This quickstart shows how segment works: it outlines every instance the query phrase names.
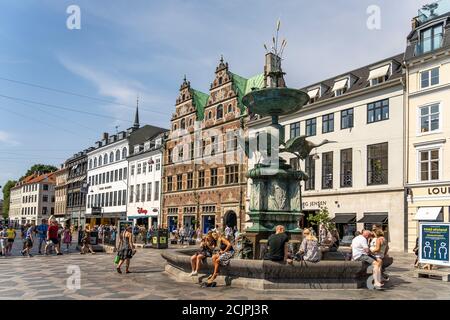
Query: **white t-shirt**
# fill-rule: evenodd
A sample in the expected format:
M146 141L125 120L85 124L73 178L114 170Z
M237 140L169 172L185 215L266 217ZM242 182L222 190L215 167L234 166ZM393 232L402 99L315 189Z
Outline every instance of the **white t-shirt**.
M369 249L367 239L361 235L359 235L352 240L352 246L351 244L352 252L352 258L353 260L357 260L359 258L364 254L368 254L367 253L364 249Z

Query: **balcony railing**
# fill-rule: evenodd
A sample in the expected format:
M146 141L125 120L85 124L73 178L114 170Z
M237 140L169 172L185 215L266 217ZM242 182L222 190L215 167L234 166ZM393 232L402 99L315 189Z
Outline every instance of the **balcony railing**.
M418 11L417 21L422 24L432 19L445 13L450 11L450 2L447 0L440 0L433 3L423 7L420 9Z

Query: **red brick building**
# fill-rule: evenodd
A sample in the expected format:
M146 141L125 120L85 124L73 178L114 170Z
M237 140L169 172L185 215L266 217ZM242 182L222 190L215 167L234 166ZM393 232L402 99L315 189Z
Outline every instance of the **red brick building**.
M211 84L209 95L192 88L189 82L184 79L175 105L176 109L172 117L169 138L166 143L164 157L163 186L163 224L171 230L183 225L194 230L200 226L203 233L218 226L223 229L227 224L231 227L237 226L240 231L245 222L247 180L247 159L242 151L238 137L244 137L247 131L248 113L242 102L242 97L253 88L259 88L263 86L264 79L263 74L247 79L229 71L228 63L224 63L223 57L216 68L214 80Z

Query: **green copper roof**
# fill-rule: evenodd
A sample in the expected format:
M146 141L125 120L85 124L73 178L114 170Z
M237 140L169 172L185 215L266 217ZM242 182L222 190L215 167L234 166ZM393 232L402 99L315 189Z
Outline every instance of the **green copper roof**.
M251 88L259 88L257 89L263 88L264 80L264 75L260 74L252 77L249 79L244 78L234 73L230 72L235 89L238 96L238 105L240 109L242 114L244 113L245 107L242 102L244 95L251 91Z
M205 107L207 103L209 97L210 96L200 91L191 88L193 96L193 101L196 109L197 115L197 119L199 120L203 120Z

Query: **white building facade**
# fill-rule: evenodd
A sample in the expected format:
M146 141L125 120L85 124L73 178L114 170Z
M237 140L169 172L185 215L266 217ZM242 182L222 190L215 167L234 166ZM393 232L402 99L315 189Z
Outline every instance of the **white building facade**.
M160 134L143 143L133 146L133 154L128 159L128 183L127 214L127 220L133 220L133 224L157 227L161 223L161 214L162 210L161 205L162 164L164 134Z
M110 136L106 133L103 134L103 139L97 142L94 149L87 153L88 159L88 170L87 175L88 189L86 205L86 224L96 225L105 224L116 224L117 221L126 219L126 208L128 165L127 161L128 151L128 142L127 138L130 133L122 131L115 135Z

